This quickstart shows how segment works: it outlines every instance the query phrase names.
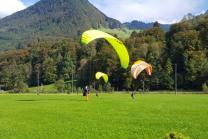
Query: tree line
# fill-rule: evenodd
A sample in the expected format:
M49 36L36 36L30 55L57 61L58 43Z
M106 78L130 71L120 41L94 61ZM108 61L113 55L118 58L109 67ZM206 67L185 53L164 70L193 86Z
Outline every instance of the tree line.
M81 46L78 40L66 39L60 39L56 41L44 40L35 40L29 44L27 48L19 50L8 51L0 53L0 84L4 90L16 90L18 92L18 86L36 86L41 84L46 85L54 83L58 80L71 81L72 77L76 82L74 87L82 87L89 84L92 88L108 90L139 90L143 88L143 82L145 85L145 90L174 90L175 68L177 64L177 70L178 88L182 90L201 90L203 86L208 85L208 17L204 17L196 22L183 22L172 25L169 32L164 32L160 27L158 23L155 23L153 28L140 32L133 32L130 37L123 41L128 49L130 57L130 66L137 60L144 60L153 66L153 75L148 77L144 71L136 81L131 77L130 70L131 66L126 70L121 68L118 57L112 47L105 40L100 40L93 42L88 46ZM106 84L102 81L95 81L95 73L99 71L104 72L108 74L110 78L108 84Z

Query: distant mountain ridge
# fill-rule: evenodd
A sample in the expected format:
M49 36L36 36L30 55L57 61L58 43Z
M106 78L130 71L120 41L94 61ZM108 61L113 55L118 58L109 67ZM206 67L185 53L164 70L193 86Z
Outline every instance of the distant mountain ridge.
M138 29L143 30L152 28L154 24L154 22L150 23L147 23L140 21L135 20L131 22L127 22L123 24L123 26L128 28L131 29ZM168 31L170 28L171 24L160 24L160 26L164 31Z
M191 20L196 17L192 14L190 13L186 14L188 15L185 15L181 21L183 22L184 21Z
M187 13L189 14L185 15L181 21L182 22L194 20L198 20L200 18L208 15L208 9L205 13L198 15L194 15L191 13Z
M140 21L134 20L131 22L127 22L122 24L124 28L125 27L126 27L130 29L138 29L143 30L152 28L154 24L154 22L148 23L147 23ZM183 22L196 19L197 21L197 18L201 18L199 17L208 15L208 9L204 14L198 15L196 16L190 13L189 13L186 15L185 15L181 21L182 22ZM169 30L171 26L171 24L163 24L159 23L161 28L165 31L169 31Z
M10 49L20 47L24 47L25 44L31 40L39 38L68 37L74 38L80 35L84 31L91 28L98 28L102 27L111 28L121 28L121 23L114 19L108 17L101 12L90 3L86 0L41 0L32 6L22 11L15 13L0 20L0 49Z

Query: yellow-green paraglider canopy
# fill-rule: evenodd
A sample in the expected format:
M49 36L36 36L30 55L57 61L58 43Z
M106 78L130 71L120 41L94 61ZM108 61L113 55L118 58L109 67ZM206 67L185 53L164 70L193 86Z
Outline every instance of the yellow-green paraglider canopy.
M95 76L98 81L101 77L104 79L105 83L109 82L108 81L108 75L104 73L100 72L97 72Z
M128 69L129 63L129 55L127 50L124 44L119 40L111 35L101 31L97 30L89 30L85 32L82 35L81 42L83 45L87 45L88 44L92 41L96 39L104 38L106 40L112 45L119 57L121 64L122 67L126 69L127 67Z

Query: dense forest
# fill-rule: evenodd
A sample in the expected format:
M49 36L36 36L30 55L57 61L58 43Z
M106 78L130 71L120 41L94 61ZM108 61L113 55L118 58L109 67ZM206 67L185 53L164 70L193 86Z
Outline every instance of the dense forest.
M204 16L197 20L194 20L178 23L171 26L170 31L164 32L158 23L154 24L153 28L137 33L138 32L133 32L130 37L123 41L128 49L131 61L130 66L137 60L145 60L153 66L153 75L148 77L144 71L136 81L131 76L130 71L130 67L126 70L121 68L118 57L110 45L105 40L99 40L87 46L81 46L78 40L69 39L49 40L44 40L38 39L28 44L27 48L17 50L1 52L0 55L0 83L3 90L18 90L19 86L29 87L41 84L46 85L54 83L58 80L70 81L74 79L76 88L88 85L98 89L102 88L108 90L141 90L144 81L146 90L174 90L175 67L177 67L178 88L182 90L202 90L202 85L208 84L208 16ZM94 76L97 71L101 71L107 73L110 77L108 85L101 81L96 81Z

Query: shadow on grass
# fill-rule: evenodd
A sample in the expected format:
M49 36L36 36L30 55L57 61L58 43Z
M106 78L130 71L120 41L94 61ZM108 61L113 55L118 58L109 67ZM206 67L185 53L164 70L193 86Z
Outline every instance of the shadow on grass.
M24 102L29 102L42 101L67 101L76 102L85 101L87 100L79 99L23 99L25 100L21 99L23 100L17 100L15 101Z
M31 100L27 99L29 100L17 100L15 101L25 102L29 102L36 101L40 101L42 100L37 100L29 99Z

